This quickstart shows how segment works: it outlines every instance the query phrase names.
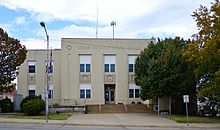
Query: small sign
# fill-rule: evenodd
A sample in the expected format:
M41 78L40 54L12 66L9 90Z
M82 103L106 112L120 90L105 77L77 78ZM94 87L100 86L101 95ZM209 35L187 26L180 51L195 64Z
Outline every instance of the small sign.
M183 95L183 99L184 103L188 103L189 101L189 95Z

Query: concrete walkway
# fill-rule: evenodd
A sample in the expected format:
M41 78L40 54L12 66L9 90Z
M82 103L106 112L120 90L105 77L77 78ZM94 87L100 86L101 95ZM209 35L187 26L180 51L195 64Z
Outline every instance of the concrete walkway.
M88 126L102 126L131 127L172 127L179 128L187 127L200 128L220 128L220 124L214 124L194 123L190 123L188 127L187 124L183 123L177 123L174 121L172 121L152 113L122 113L118 114L78 114L74 115L66 120L49 120L47 124L44 120L24 119L19 119L7 118L3 116L0 116L0 122L3 123L12 123L33 124L43 124L64 125L69 125Z

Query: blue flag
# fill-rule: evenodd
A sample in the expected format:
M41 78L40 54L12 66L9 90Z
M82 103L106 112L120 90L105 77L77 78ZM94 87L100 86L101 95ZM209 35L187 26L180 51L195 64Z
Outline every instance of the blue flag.
M53 63L52 56L52 49L51 47L50 57L48 71L48 73L53 73L53 66L52 61Z

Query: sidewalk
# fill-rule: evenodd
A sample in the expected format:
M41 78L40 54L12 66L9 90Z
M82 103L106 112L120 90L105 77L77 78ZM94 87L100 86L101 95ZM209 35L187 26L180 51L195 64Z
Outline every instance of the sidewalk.
M19 119L7 118L3 116L0 116L0 122L3 123L12 123L33 124L40 124L67 125L88 126L105 126L124 127L165 127L169 128L170 127L181 128L185 127L202 128L220 128L220 124L214 124L194 123L190 123L188 127L185 123L177 123L174 121L172 121L152 113L118 113L116 114L80 114L74 115L66 120L49 120L47 124L44 120L24 119Z

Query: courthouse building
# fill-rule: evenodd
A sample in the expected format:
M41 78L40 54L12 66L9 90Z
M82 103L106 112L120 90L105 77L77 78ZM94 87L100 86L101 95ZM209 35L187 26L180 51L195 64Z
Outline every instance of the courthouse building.
M62 38L61 43L61 49L50 50L49 53L50 57L49 70L48 86L49 92L49 104L54 105L74 105L97 104L117 104L121 103L125 104L129 104L133 102L137 103L142 101L139 96L140 91L140 87L134 84L134 68L135 60L140 52L142 50L147 47L148 43L155 42L155 39L103 39L81 38ZM45 89L47 85L46 74L46 68L47 50L35 49L37 50L28 50L27 58L21 66L20 65L18 80L18 89L17 93L24 96L33 95L40 95L44 96Z

